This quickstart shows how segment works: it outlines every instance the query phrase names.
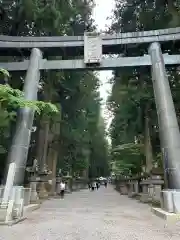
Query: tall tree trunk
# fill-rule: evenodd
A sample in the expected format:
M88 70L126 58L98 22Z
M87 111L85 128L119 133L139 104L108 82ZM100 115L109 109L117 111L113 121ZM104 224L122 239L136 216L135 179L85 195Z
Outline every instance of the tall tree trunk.
M151 169L152 171L153 163L153 157L152 148L150 135L149 124L149 119L147 114L146 112L145 121L145 148L146 164L146 172L149 173L150 173Z
M47 163L47 158L49 141L50 123L49 119L45 118L47 117L42 117L41 121L40 122L40 131L39 142L38 147L42 149L39 149L39 153L38 158L40 166L40 171L43 172L44 172L45 168L45 166ZM50 86L48 81L50 81L50 75L48 74L45 78L47 82L44 87L44 92L43 101L48 102L50 102L52 97L52 86Z
M55 195L56 191L56 173L57 165L58 151L52 148L49 148L48 157L48 165L49 169L51 172L51 174L49 176L49 180L53 180L52 181L51 185L49 189L49 194L51 195Z
M39 163L40 172L44 172L45 168L47 154L48 148L48 144L49 128L49 122L42 119L40 124L40 128L38 136L37 151L36 156L37 154L38 165Z
M37 149L37 158L41 173L45 172L46 168L46 162L48 149L48 145L49 127L49 121L42 120L39 132L38 146ZM45 186L44 182L40 182L38 185L39 198L47 198L48 196Z
M43 152L41 162L41 169L43 173L46 169L47 170L46 168L47 162L48 146L49 142L48 140L49 138L50 122L46 120L43 121L44 135L44 139Z
M38 159L40 170L41 173L45 173L44 172L49 169L46 169L47 164L47 160L49 141L50 123L49 119L45 118L47 117L42 117L40 124L40 126L39 139L37 152L38 156L37 160ZM44 101L46 102L51 101L52 94L52 90L48 83L46 83L44 87ZM39 185L39 197L42 198L46 198L48 195L45 187L45 183L43 182L42 181ZM48 74L46 81L47 80L48 81L50 79Z

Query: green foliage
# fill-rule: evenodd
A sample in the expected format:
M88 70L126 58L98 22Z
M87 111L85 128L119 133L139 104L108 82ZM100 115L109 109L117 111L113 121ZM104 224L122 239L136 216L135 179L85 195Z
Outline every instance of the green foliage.
M9 72L7 70L0 68L0 74L1 72L4 76L9 77L10 77Z
M98 120L97 125L95 124L92 125L90 129L91 142L90 143L91 151L90 156L90 160L89 177L92 178L98 177L101 176L108 176L109 174L109 164L110 160L109 145L107 140L105 137L106 133L105 132L105 124L102 118L101 117L99 118L97 114Z
M112 169L115 174L117 175L121 174L122 175L128 175L140 173L141 169L142 161L142 150L144 146L142 144L138 144L130 143L129 144L125 144L118 146L113 149L112 150L112 155L114 160L113 169Z
M0 102L1 110L6 108L9 107L16 109L19 108L28 107L32 108L39 114L43 113L44 114L51 114L55 113L57 114L59 112L57 108L54 104L42 102L43 101L29 101L24 99L24 94L20 90L11 88L10 86L6 84L7 85L0 85Z

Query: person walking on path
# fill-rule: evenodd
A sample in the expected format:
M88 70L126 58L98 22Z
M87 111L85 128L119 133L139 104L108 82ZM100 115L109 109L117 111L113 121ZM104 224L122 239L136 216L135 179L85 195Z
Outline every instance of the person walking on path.
M99 182L96 182L96 189L98 190L100 186Z
M88 185L89 190L91 190L92 186L91 182L89 182Z
M96 187L96 183L94 182L93 182L91 187L92 191L94 191Z
M105 188L107 188L107 181L104 182Z
M66 188L65 182L62 180L60 184L60 195L62 199L64 198L65 190L65 186Z

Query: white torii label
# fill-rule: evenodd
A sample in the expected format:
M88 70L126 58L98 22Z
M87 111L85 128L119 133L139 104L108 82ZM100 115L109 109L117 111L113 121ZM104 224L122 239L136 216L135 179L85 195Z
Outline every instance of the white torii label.
M99 64L101 63L102 55L102 40L100 35L95 33L85 33L84 38L84 63L87 64L92 64L94 63Z

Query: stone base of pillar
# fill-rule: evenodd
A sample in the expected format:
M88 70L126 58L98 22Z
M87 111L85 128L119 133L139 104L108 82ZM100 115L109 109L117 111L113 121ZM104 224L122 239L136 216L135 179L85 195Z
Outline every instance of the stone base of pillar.
M56 190L56 178L55 178L53 179L52 180L50 185L49 196L56 196L57 195Z
M150 198L148 193L141 193L140 196L140 200L139 198L140 202L144 203L148 203L152 202L152 198Z
M45 183L44 182L40 182L42 183L39 183L38 190L38 195L40 199L47 199L48 197L48 193L45 187Z
M128 188L126 184L122 183L118 186L120 194L123 195L128 195Z
M133 192L129 192L128 195L129 198L135 198L139 195L137 193Z
M152 212L157 216L162 218L168 221L172 221L175 222L180 220L180 203L179 205L180 199L180 189L179 191L167 190L163 190L161 196L161 208L154 207L152 208Z
M58 195L57 194L56 192L49 192L48 196L50 197L54 197Z
M30 202L31 204L39 202L39 199L37 191L32 191L31 194Z
M30 184L31 192L30 203L36 203L40 200L39 199L37 191L37 182L31 182Z
M69 185L67 185L66 188L66 193L72 193L71 189Z
M12 190L10 198L7 203L5 201L1 204L0 213L0 224L5 224L10 225L17 221L18 221L23 218L24 199L24 188L21 186L16 186L12 188Z
M153 206L152 211L152 213L161 218L167 221L168 222L174 223L179 222L180 218L180 214L170 213L164 210L165 209L158 208L154 208Z
M7 213L7 206L6 208L2 207L4 208L0 208L0 222L5 222L6 217Z

